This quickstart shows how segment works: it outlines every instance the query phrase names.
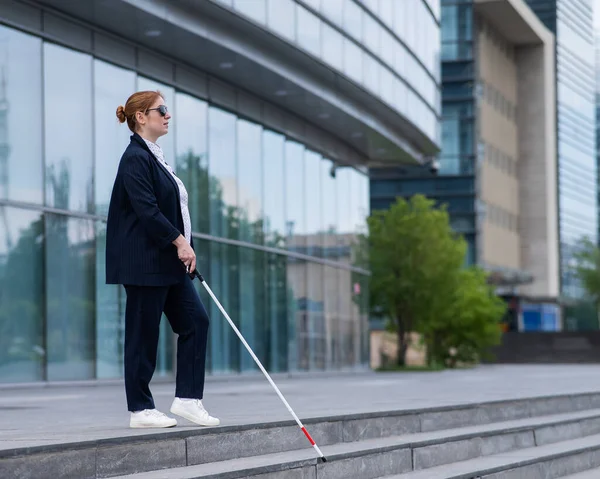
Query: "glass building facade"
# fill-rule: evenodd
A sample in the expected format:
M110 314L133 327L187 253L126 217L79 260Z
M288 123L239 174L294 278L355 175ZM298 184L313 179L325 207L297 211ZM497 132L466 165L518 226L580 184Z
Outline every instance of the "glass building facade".
M440 31L439 27L440 7L438 0L217 0L288 40L346 76L406 117L433 140L438 141L438 121L440 98L439 88L440 72Z
M573 253L578 241L587 236L596 243L598 239L598 191L596 149L596 120L595 103L596 81L595 48L592 0L526 0L530 6L549 29L556 34L558 161L559 214L559 227L562 294L572 297L580 297L583 292L573 272Z
M475 198L474 165L476 156L475 125L475 86L473 48L473 13L472 0L442 0L436 17L440 29L441 51L440 77L441 121L439 168L435 175L427 169L417 167L377 168L371 170L371 209L387 209L398 196L407 198L417 193L421 193L441 204L447 205L451 218L453 229L463 235L468 245L467 264L476 262L475 227Z
M355 264L354 247L357 234L364 231L369 208L369 182L364 167L343 166L332 176L333 161L318 148L179 87L71 47L0 22L0 383L122 378L125 292L121 286L105 285L104 263L107 208L119 159L129 140L130 130L116 121L115 110L135 90L160 89L173 115L173 129L158 142L188 189L198 268L269 371L310 371L363 367L368 363L368 331L367 312L368 272ZM208 361L209 374L239 373L258 369L198 282L199 292L211 315ZM297 21L308 24L302 27L302 48L312 49L328 44L315 37L317 31L324 35L333 34L313 25L316 2L234 2L245 14L294 20L283 14L287 5L297 10ZM170 376L174 370L174 338L167 322L163 320L156 376ZM436 99L420 76L404 89L408 105L422 104L423 120L432 114ZM401 81L393 63L384 67L394 81ZM422 64L415 67L414 58L408 71L426 77ZM281 35L295 30L277 23ZM264 15L248 5L265 5ZM433 55L426 66L435 72ZM340 60L337 52L330 52L331 59Z

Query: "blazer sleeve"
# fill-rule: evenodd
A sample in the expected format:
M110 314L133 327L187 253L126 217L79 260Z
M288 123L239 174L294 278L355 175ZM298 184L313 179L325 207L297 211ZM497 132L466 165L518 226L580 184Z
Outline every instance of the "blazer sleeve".
M180 234L178 230L163 214L160 210L157 203L150 171L148 160L140 155L136 155L128 158L122 164L123 183L133 208L142 225L149 235L156 241L160 248L164 248L170 245Z

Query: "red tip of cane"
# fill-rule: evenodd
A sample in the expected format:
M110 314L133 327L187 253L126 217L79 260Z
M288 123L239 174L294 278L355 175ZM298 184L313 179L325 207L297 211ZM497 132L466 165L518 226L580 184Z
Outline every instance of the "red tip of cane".
M303 427L301 428L307 438L311 444L312 445L314 446L315 445L315 441L312 438L308 432L305 427Z

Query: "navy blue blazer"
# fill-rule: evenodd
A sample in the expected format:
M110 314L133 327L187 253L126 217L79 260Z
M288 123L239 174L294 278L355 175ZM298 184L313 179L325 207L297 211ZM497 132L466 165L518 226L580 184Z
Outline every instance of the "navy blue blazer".
M172 243L184 230L178 186L171 174L154 156L142 138L137 134L132 134L130 143L121 158L111 196L108 214L106 242L106 283L145 286L166 286L180 282L184 279L186 272L182 262L178 259L177 248Z

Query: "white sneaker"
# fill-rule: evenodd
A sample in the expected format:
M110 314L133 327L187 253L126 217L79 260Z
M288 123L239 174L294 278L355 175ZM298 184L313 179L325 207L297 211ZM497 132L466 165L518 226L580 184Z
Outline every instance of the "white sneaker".
M177 426L177 421L175 418L171 418L156 409L147 409L140 411L131 413L130 422L130 428L165 428Z
M171 413L178 415L196 424L203 426L218 426L220 423L220 419L210 416L204 407L201 400L197 399L182 399L176 397L174 400L170 409Z

